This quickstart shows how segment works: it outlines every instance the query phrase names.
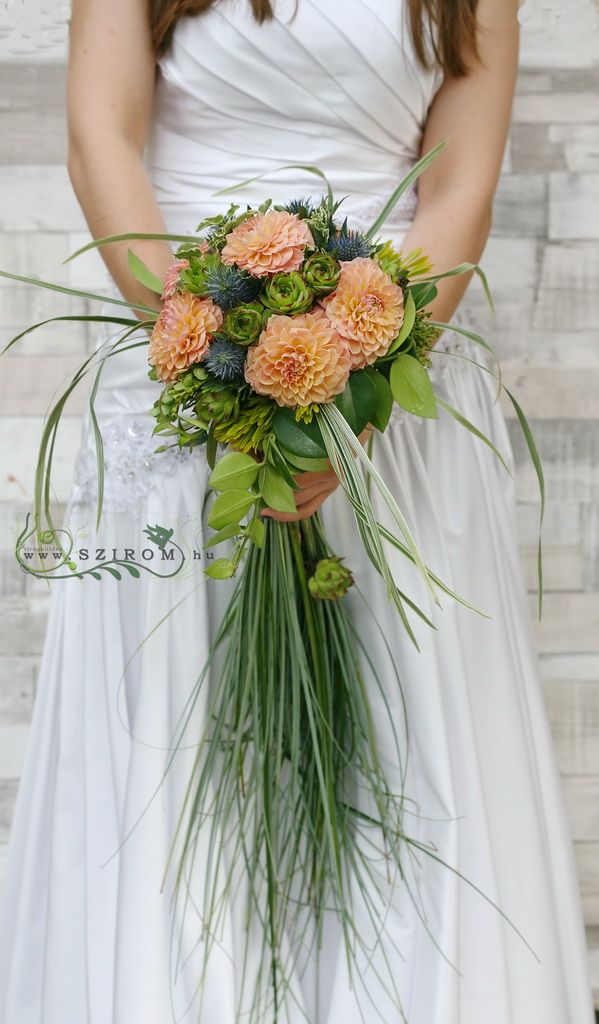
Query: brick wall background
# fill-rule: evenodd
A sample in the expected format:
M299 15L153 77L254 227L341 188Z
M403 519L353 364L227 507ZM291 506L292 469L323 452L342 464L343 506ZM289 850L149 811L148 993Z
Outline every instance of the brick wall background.
M599 16L594 0L529 0L522 10L523 38L521 67L509 146L496 202L494 228L483 260L498 308L494 322L485 312L480 291L474 283L465 304L500 352L508 384L514 386L533 424L547 475L548 505L545 532L546 601L538 642L548 707L573 830L596 983L599 987L599 714L599 232ZM84 221L72 193L65 168L64 79L64 4L36 9L37 0L9 0L0 11L0 267L86 288L101 287L105 275L99 257L91 254L63 268L61 260L87 239ZM18 570L12 553L16 520L30 508L34 461L44 414L51 396L93 344L85 326L53 325L29 337L0 366L0 857L4 850L26 741L48 605L48 591ZM0 345L28 323L82 306L67 297L1 282L0 287ZM517 461L521 552L534 602L534 555L538 510L535 479L517 429L511 424ZM56 479L59 500L65 498L78 439L78 404L72 403L59 448Z

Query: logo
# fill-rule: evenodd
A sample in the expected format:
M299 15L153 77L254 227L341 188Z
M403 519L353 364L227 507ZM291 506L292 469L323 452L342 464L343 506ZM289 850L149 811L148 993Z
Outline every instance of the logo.
M198 541L201 536L201 528L187 520L179 537L175 537L175 528L156 523L146 525L138 538L133 538L131 545L103 546L98 536L91 545L88 532L80 528L74 534L67 526L39 529L37 517L28 512L24 527L18 535L15 550L16 558L22 570L30 575L50 581L73 578L82 581L89 577L97 581L109 577L120 581L124 577L140 578L142 574L164 579L181 575L186 565L197 567L198 561L211 561L215 553L206 550ZM190 543L187 535L191 527L193 535Z

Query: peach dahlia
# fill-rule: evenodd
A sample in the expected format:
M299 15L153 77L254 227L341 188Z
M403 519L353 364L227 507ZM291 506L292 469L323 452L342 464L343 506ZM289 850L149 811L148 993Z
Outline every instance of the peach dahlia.
M327 402L344 390L351 367L351 360L347 347L322 311L292 316L271 315L256 345L249 349L245 372L246 380L256 392L272 397L280 406L296 407Z
M272 275L277 272L286 272L297 271L303 262L305 247L314 245L314 241L308 225L296 215L285 211L269 210L263 214L256 214L246 219L229 233L221 255L224 263L233 264L257 277Z
M206 352L213 334L221 327L223 320L222 310L209 298L201 298L186 292L176 293L165 302L154 326L150 340L149 353L149 362L155 367L158 377L165 382L173 380L190 365L201 361Z
M346 339L352 358L352 369L363 367L372 363L385 353L401 328L404 316L403 291L371 258L359 257L353 260L341 263L341 276L336 290L321 301L326 314L338 332Z

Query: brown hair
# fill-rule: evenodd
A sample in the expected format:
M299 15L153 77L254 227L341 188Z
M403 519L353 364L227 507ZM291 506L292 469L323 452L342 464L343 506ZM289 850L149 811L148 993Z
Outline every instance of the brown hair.
M417 57L425 68L435 65L449 75L462 76L468 73L471 58L476 56L476 11L478 0L407 0L410 25ZM152 36L157 55L161 56L169 46L176 21L182 16L201 14L214 5L215 0L150 0ZM257 21L261 23L273 17L273 0L248 0Z

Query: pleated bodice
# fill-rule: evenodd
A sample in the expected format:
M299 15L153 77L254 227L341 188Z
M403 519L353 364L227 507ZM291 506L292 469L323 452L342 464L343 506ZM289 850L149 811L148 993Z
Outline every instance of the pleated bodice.
M337 196L348 196L343 210L370 219L409 167L419 156L426 115L442 79L440 72L423 70L415 57L404 4L399 0L298 0L277 0L274 20L259 25L253 17L249 0L222 0L205 14L180 18L168 53L159 61L152 129L147 152L148 169L169 226L182 227L198 212L197 220L232 200L259 203L266 195L280 201L298 193L322 193L322 183L300 169L274 174L275 169L288 164L309 163L326 172ZM217 190L265 173L265 177L228 197L213 197ZM411 219L415 200L409 195L395 215L394 223Z

